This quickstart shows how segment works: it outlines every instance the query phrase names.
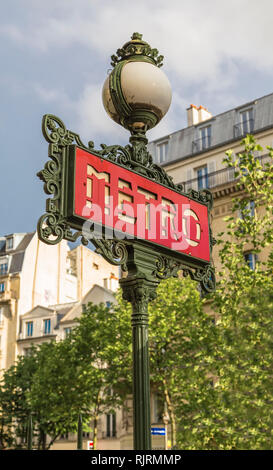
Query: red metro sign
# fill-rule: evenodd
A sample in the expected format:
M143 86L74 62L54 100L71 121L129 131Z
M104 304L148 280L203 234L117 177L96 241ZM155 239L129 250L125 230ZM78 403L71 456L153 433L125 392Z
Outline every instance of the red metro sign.
M107 238L137 239L197 258L206 262L210 262L210 246L208 216L208 209L206 205L189 198L176 191L140 175L119 165L76 146L71 146L70 158L74 161L74 174L69 186L69 191L73 190L72 201L69 215L75 218L85 219L84 228L88 230L92 226L96 225L96 238L100 227L107 230Z

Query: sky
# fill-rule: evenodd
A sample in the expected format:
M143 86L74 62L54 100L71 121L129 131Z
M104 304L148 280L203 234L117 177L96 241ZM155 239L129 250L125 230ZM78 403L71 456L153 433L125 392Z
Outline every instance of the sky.
M102 87L111 67L111 56L136 32L143 34L143 39L165 56L163 70L172 85L172 103L168 113L158 125L147 134L150 141L186 127L186 108L191 104L202 105L215 115L273 92L273 45L272 28L273 6L272 0L174 0L139 0L134 2L126 0L10 0L1 4L0 33L0 133L1 137L0 166L0 237L15 232L27 232L35 230L38 218L44 213L46 196L43 191L43 184L35 174L43 168L47 159L47 143L42 136L41 123L44 114L53 114L61 118L67 128L79 134L83 142L94 141L97 150L101 143L127 145L129 133L109 118L103 107L101 96Z

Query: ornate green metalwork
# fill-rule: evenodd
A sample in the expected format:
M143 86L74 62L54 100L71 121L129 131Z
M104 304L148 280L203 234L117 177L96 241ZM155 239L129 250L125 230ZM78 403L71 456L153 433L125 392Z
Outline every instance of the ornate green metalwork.
M94 241L96 248L96 252L104 257L104 259L114 265L120 265L123 272L127 272L128 268L126 262L127 264L128 255L126 243L121 241L113 240L98 239Z
M200 283L202 290L207 293L212 292L215 287L215 277L214 270L210 264L200 263L189 256L182 261L180 256L175 252L171 256L168 249L160 248L151 245L147 246L144 240L124 240L101 238L96 238L92 236L91 240L95 247L97 252L113 265L120 265L123 272L127 272L127 276L120 279L120 285L122 289L124 298L132 304L133 383L134 409L134 448L138 450L151 450L150 417L149 347L148 340L148 303L156 297L156 289L161 280L173 276L178 277L180 270L184 276L189 276ZM77 134L67 129L61 119L49 114L44 116L42 124L43 135L49 144L49 160L37 175L44 183L45 193L50 196L46 202L46 213L41 216L38 222L37 228L39 239L48 244L55 244L63 240L76 241L79 236L83 245L87 245L89 240L81 225L77 222L71 222L67 215L68 197L68 175L71 171L68 148L72 143L77 146L164 186L206 206L209 214L213 202L212 195L208 190L198 191L191 190L185 194L182 185L176 185L163 168L153 162L152 157L147 149L147 139L144 131L131 131L130 143L124 147L117 145L108 146L102 143L100 149L96 150L91 140L86 147ZM121 52L121 58L126 54L141 53L128 47L125 52ZM210 249L215 242L210 229ZM141 39L135 35L136 41ZM82 443L78 441L78 449Z
M37 229L39 238L47 244L58 244L63 238L74 243L80 236L82 245L87 245L89 241L86 235L79 229L73 232L65 213L65 196L64 192L65 181L66 151L68 146L75 143L80 147L147 178L207 206L210 213L213 202L212 194L206 189L199 191L191 190L184 194L182 185L176 185L163 168L153 162L152 156L147 149L147 138L142 134L135 133L130 138L130 143L124 147L119 145L108 146L101 143L101 149L97 150L94 147L94 142L90 141L86 147L77 134L67 129L61 119L49 114L44 116L42 123L42 132L49 145L49 155L50 159L45 166L37 175L44 183L44 192L51 196L46 202L46 213L41 216L38 222ZM213 269L209 264L202 267L197 267L189 261L187 265L173 257L157 254L157 261L152 274L158 280L177 275L178 271L182 271L186 275L190 275L192 279L198 281L205 292L211 292L215 285L215 277ZM96 252L101 254L106 260L115 265L120 265L122 270L126 272L128 268L127 263L130 242L118 240L96 239L92 237L92 242L96 248ZM210 229L210 249L216 243Z
M155 126L160 121L163 116L161 110L150 105L136 108L127 101L123 93L121 81L121 75L124 66L130 62L146 62L155 66L160 67L163 65L163 56L159 54L157 49L152 49L149 44L142 39L142 35L138 33L134 33L129 41L121 48L117 50L116 55L111 55L111 65L113 68L109 77L109 89L113 105L116 111L116 116L115 121L120 124L131 132L134 132L134 126L136 122L142 122L144 127L142 129L144 134L149 129Z
M154 48L152 49L149 44L142 39L142 34L136 33L132 34L131 41L127 42L124 46L116 51L116 55L112 55L111 58L112 62L111 63L112 67L114 67L121 61L130 59L131 60L138 60L150 62L159 67L163 65L164 56L160 55L159 54L158 50Z

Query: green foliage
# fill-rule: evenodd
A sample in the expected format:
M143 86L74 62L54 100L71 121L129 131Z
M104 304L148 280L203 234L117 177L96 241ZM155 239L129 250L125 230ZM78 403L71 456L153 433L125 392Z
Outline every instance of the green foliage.
M193 420L200 412L200 408L204 408L208 396L203 394L206 388L211 389L211 377L206 374L212 359L213 346L215 337L215 327L210 316L205 313L202 307L202 301L196 283L188 278L176 279L171 278L161 283L158 289L157 298L149 306L150 318L151 371L151 377L165 398L171 422L172 434L172 444L176 446L176 428L179 436L186 433L192 429Z
M46 446L47 450L61 434L77 431L78 415L82 414L84 428L92 418L97 418L102 412L112 412L123 403L125 397L128 392L131 362L130 331L127 317L121 318L114 306L108 308L104 304L94 305L90 303L84 310L76 328L72 332L64 341L44 343L38 347L34 348L28 356L19 357L17 363L4 373L0 391L0 432L0 439L1 447L18 446L18 442L23 441L21 445L25 447L26 424L31 411L37 445L45 449L43 436L48 435L50 439Z
M232 152L228 152L225 161L228 167L233 168L238 179L238 190L230 217L226 218L227 230L217 236L222 269L218 274L217 291L209 297L202 299L195 283L186 277L162 281L158 288L157 297L149 306L149 329L151 378L153 385L165 400L171 421L172 443L181 449L272 449L273 409L273 324L272 320L273 294L273 234L272 223L273 199L272 184L273 178L272 151L270 147L268 162L264 164L254 156L261 148L250 135L243 140L244 151L234 159ZM95 424L100 413L110 413L123 404L126 396L132 389L132 371L131 304L122 300L121 292L117 293L117 305L110 306L89 304L84 310L77 326L65 341L57 343L46 343L32 350L31 356L19 357L17 363L4 373L0 389L0 447L15 446L16 438L25 436L25 427L30 411L34 421L37 439L45 433L51 436L50 446L59 435L69 431L76 431L78 412L82 413L84 425L93 418ZM257 262L254 270L247 265L244 255L250 251L256 256ZM210 305L213 316L205 313Z
M245 149L234 161L231 152L227 153L226 164L234 168L239 178L239 192L237 197L233 199L232 215L226 219L228 238L222 233L219 242L222 267L216 292L213 298L213 308L219 315L220 321L217 327L216 359L213 370L219 379L215 393L217 406L210 409L214 443L218 449L272 449L272 426L273 422L272 403L273 398L272 378L273 356L272 289L273 285L272 252L273 231L272 227L273 203L272 180L273 175L272 152L270 148L268 162L262 166L260 159L255 158L255 152L262 150L252 136L247 136L243 142ZM257 262L254 271L245 261L244 254L250 251L255 255ZM249 208L252 201L256 204L252 214Z

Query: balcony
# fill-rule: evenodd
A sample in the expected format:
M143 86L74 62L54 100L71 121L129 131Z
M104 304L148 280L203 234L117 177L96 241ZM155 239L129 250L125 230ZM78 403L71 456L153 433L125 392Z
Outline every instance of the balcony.
M253 132L254 128L254 120L252 117L251 119L245 120L238 123L234 125L234 138L237 138L245 136L246 134L250 134Z
M211 146L211 136L209 135L205 136L202 136L204 137L197 139L192 142L192 153L196 153L207 149Z
M209 173L181 183L183 186L185 192L187 192L189 189L200 190L205 188L210 189L229 183L234 182L240 178L236 177L235 179L235 168L222 168L224 169ZM261 157L257 157L260 161L263 167L266 162L272 161L268 154Z
M0 292L0 301L6 301L11 299L11 291L7 290L6 290L2 292Z

